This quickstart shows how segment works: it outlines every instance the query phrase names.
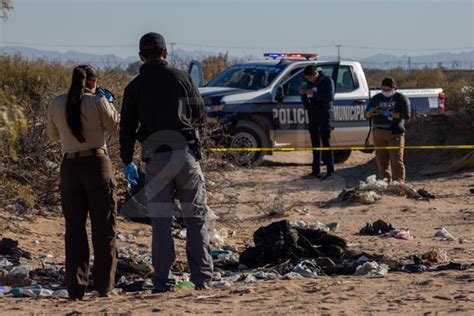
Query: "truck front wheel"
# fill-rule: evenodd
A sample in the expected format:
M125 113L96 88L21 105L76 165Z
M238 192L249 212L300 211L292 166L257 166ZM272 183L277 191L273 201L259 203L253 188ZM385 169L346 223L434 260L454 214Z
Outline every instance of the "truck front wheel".
M263 129L258 125L252 122L241 122L243 123L238 123L232 135L230 144L230 148L245 148L249 150L237 151L230 151L230 158L237 164L243 166L254 166L262 163L265 152L260 150L253 151L252 149L264 148L268 147L268 143L266 135Z

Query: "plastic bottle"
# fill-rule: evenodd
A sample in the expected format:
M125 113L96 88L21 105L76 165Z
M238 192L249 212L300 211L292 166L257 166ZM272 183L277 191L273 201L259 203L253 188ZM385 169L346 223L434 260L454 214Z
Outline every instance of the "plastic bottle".
M36 289L42 289L42 286L38 284L32 286L20 288L15 288L4 294L8 295L9 294L13 295L14 298L18 298L22 297L25 290Z

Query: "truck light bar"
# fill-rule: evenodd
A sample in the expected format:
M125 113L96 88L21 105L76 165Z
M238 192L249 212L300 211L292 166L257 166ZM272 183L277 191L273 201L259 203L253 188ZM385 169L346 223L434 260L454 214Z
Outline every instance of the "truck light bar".
M320 55L318 54L314 54L296 53L264 53L264 57L267 58L277 59L278 58L306 58L307 60L311 59L315 59Z

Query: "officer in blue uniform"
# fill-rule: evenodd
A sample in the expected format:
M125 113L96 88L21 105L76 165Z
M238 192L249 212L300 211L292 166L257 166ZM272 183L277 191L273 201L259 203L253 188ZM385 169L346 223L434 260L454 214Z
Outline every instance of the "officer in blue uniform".
M309 123L309 129L312 145L314 147L327 147L331 147L330 140L330 135L333 128L333 124L332 120L333 114L333 103L335 91L333 79L325 75L313 65L305 66L304 73L306 80L306 87L301 88L300 92L305 109L308 111ZM334 160L332 150L322 150L322 159L327 167L327 174L321 179L324 180L334 178ZM313 155L312 172L305 177L314 178L321 178L320 170L321 158L321 151L317 150L313 150Z

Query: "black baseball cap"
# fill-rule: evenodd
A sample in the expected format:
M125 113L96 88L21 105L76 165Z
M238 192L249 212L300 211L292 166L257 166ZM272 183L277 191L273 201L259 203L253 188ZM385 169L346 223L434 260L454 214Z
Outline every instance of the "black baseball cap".
M396 88L396 84L394 79L390 77L385 77L387 78L384 78L381 84L381 86L386 86L391 88L394 89Z
M143 35L140 40L139 45L140 52L147 52L160 51L166 48L166 45L164 37L160 34L152 32Z

